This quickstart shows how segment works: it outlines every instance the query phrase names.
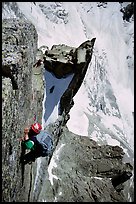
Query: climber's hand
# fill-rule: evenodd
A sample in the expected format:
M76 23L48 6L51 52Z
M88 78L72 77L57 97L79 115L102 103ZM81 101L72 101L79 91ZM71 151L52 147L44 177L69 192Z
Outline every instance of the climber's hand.
M29 130L29 128L25 128L24 130L24 134L28 134Z

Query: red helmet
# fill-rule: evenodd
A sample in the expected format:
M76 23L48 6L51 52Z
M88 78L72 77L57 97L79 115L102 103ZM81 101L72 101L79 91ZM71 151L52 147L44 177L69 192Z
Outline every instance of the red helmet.
M39 123L35 123L31 125L32 130L36 133L40 133L40 131L42 128L42 127Z

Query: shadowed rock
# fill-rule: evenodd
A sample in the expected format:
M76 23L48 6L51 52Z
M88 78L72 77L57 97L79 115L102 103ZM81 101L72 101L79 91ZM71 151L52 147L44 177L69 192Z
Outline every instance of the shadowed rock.
M74 56L75 61L74 66L75 74L67 89L62 96L60 100L60 116L65 110L65 113L68 113L73 105L73 98L79 89L84 79L87 69L92 57L94 42L95 44L95 39L94 37L91 41L87 41L79 46L76 50L73 56Z
M15 65L2 65L2 76L6 77L11 79L11 83L12 83L13 90L17 90L18 88L17 82L13 74L12 75L12 70L14 69L11 69L15 67Z
M124 172L112 178L112 183L114 187L118 186L120 184L125 182L129 179L131 178L132 174L132 172Z

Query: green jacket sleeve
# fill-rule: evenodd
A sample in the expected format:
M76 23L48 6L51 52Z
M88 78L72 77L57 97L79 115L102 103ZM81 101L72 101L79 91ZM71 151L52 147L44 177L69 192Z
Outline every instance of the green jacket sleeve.
M34 150L35 148L34 142L33 141L28 139L29 140L23 141L23 143L26 149Z

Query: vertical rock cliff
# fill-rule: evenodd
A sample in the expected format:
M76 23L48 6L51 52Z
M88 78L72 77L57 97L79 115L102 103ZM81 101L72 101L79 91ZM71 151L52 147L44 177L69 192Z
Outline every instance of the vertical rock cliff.
M3 196L2 200L5 202L14 202L21 191L23 180L24 174L24 170L20 163L19 158L21 154L21 146L19 138L23 136L23 131L25 127L30 125L33 122L34 114L37 114L37 118L39 122L41 122L42 116L42 105L44 89L42 75L42 73L34 74L36 73L33 67L36 57L37 45L37 41L38 37L35 28L32 24L27 21L23 19L4 19L2 23L2 192ZM28 174L29 167L25 170Z

